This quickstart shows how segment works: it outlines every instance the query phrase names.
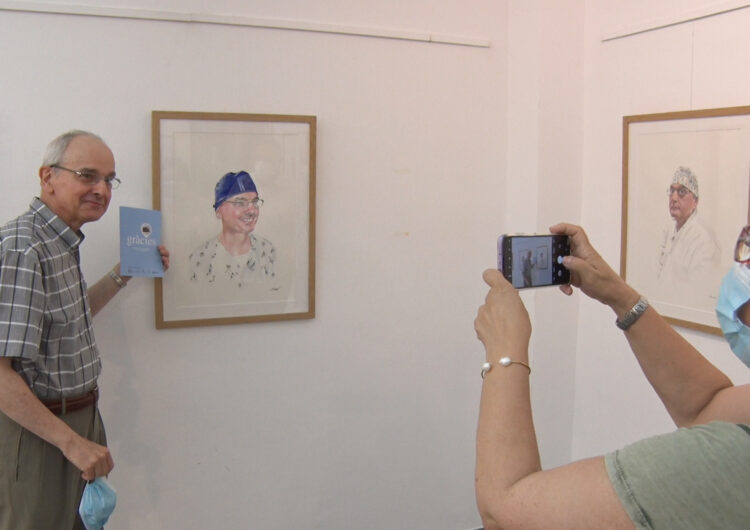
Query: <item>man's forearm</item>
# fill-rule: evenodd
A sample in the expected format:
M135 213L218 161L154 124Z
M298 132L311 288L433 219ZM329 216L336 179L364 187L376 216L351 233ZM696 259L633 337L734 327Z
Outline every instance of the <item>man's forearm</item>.
M59 449L65 458L80 470L84 480L91 480L109 473L114 465L109 449L79 435L58 417L50 412L38 398L34 395L20 375L11 367L11 358L0 358L0 411L24 428Z
M91 309L92 316L96 315L124 286L130 278L128 277L120 277L118 273L119 269L119 265L113 269L115 276L120 278L124 285L120 285L114 277L109 273L105 274L101 279L87 290L87 295Z
M11 366L11 359L0 358L0 411L24 428L62 450L68 444L77 436L63 421L49 411L32 392L22 378Z

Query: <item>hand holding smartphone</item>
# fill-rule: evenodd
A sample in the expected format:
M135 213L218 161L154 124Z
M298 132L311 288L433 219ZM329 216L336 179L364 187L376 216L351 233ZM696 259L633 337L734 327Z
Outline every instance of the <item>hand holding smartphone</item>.
M498 237L498 268L512 285L518 289L532 287L537 287L566 284L570 283L570 272L562 264L562 258L570 254L570 242L568 236L548 234L543 235L537 234L531 235L508 234Z

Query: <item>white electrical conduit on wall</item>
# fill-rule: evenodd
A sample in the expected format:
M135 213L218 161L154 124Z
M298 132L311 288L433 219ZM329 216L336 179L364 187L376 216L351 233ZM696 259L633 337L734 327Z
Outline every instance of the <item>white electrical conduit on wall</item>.
M62 4L24 1L0 0L0 11L10 11L131 19L240 26L349 35L465 46L490 48L490 41L484 38L478 38L435 34L427 32L353 26L291 20L255 18L251 17L197 13L113 7L105 7L77 4Z

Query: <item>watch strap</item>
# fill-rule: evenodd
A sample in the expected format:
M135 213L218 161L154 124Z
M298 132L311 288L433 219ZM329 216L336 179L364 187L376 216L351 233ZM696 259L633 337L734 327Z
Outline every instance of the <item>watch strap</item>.
M645 297L641 296L638 301L622 319L616 319L615 324L622 330L626 330L634 324L646 310L649 306L649 302Z

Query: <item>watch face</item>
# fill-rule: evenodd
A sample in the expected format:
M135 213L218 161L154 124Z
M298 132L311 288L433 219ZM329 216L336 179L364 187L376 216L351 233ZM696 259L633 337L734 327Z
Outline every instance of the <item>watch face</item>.
M630 327L643 313L648 308L649 304L645 298L641 297L634 307L626 314L622 320L616 320L616 324L619 328L624 330Z
M636 317L643 313L649 305L647 300L645 298L641 298L632 311L633 316Z

